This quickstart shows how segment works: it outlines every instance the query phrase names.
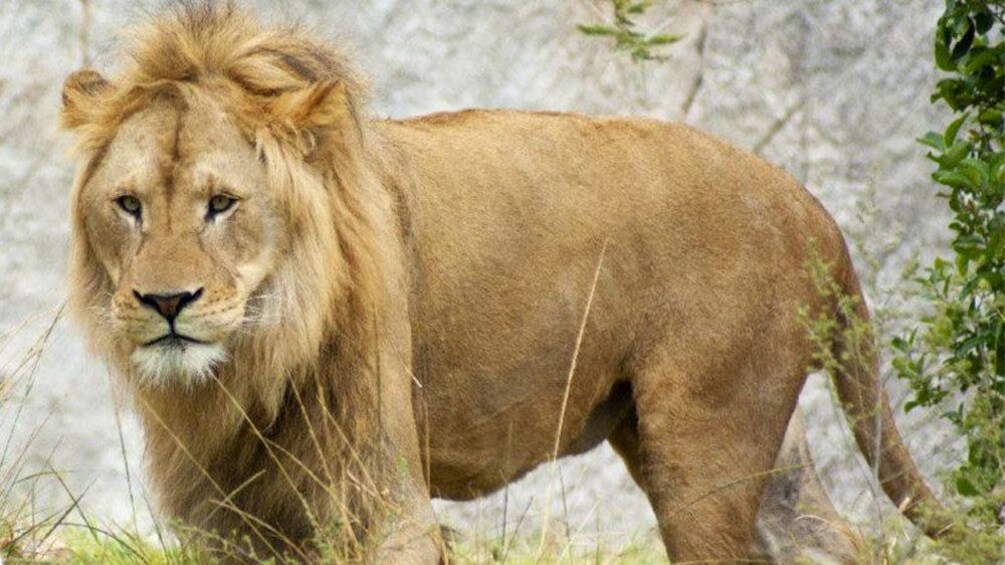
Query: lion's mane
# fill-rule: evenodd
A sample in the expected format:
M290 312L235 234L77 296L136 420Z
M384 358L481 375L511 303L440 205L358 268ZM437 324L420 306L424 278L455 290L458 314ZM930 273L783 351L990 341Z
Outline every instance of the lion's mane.
M306 469L330 468L329 462L355 461L355 482L373 474L380 438L377 421L355 415L377 405L376 317L387 297L382 265L393 259L398 239L391 216L392 203L371 164L381 142L368 133L365 85L340 52L302 28L268 29L229 3L181 3L165 15L147 21L129 36L129 64L107 83L96 73L77 73L81 91L100 94L101 104L77 105L68 99L62 125L78 132L77 152L86 161L75 182L69 300L93 347L124 375L129 369L124 349L104 328L102 313L114 288L89 243L77 201L123 120L160 98L169 96L179 102L209 94L221 97L265 165L271 191L275 191L292 232L288 248L279 250L280 262L251 301L248 323L229 343L230 358L209 385L182 391L132 386L139 413L146 422L149 471L168 513L219 523L220 505L270 515L292 494L332 490L330 508L310 508L311 519L360 515L358 507L362 487L345 488L345 482L311 475ZM303 124L295 108L335 93L342 103L331 108L324 127ZM260 467L277 488L256 488L253 498L237 479ZM294 524L292 531L307 534L312 524ZM235 477L235 484L221 484L219 477Z

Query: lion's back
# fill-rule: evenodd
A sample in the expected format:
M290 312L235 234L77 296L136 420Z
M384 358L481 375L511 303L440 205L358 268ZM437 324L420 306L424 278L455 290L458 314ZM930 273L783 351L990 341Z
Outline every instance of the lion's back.
M583 252L594 253L598 242L606 239L678 264L702 261L702 256L720 265L735 260L747 265L768 264L772 269L804 265L807 239L818 241L827 257L841 249L841 239L834 223L812 195L784 171L743 150L685 125L641 118L597 117L562 113L470 110L438 114L390 123L386 129L403 154L403 162L415 184L405 197L413 205L419 238L427 234L430 245L452 241L452 249L477 249L484 254L494 248L516 252L533 264L533 255L560 250L565 258Z

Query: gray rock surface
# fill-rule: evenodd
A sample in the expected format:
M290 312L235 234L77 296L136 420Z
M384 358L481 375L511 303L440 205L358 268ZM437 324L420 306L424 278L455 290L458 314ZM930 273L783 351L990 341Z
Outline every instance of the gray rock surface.
M641 21L644 28L684 34L686 38L668 49L668 62L636 66L600 40L583 36L574 25L609 20L608 3L595 0L550 3L495 0L375 0L367 3L290 0L280 2L256 2L271 17L296 17L354 46L361 66L372 79L376 115L395 117L474 106L564 110L602 114L631 114L686 121L757 152L793 173L825 204L846 231L864 236L869 245L855 252L864 271L876 260L872 299L883 299L897 285L901 268L916 250L925 256L945 243L944 218L928 177L930 167L914 138L946 120L927 103L934 80L929 34L939 12L934 2L869 0L659 1ZM74 327L59 320L39 360L17 370L63 301L68 195L73 169L63 154L69 141L55 130L62 77L82 64L81 13L78 2L47 0L6 0L0 4L0 287L0 376L17 374L14 403L0 413L0 443L13 430L12 453L26 453L26 470L51 468L61 471L90 518L128 523L138 506L141 521L148 521L141 469L142 442L136 425L126 412L117 420L113 390L100 360L86 354ZM606 445L589 454L544 467L503 492L473 503L437 503L445 521L472 535L492 536L504 523L531 531L545 512L582 544L613 543L652 535L654 516L614 453ZM853 455L852 442L823 379L815 376L801 398L813 452L826 485L843 513L863 524L875 523L877 509L891 510L883 497L877 506L862 458ZM92 0L92 24L86 44L98 67L106 70L116 54L116 33L143 14L133 1ZM900 426L917 460L932 479L952 453L945 428L898 412ZM39 483L53 501L66 500L54 479ZM875 220L864 223L859 219L862 202L875 204ZM893 382L894 398L904 395Z

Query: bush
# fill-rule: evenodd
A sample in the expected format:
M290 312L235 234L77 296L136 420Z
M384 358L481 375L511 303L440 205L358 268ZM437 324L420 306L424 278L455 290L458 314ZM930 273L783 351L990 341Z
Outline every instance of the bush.
M936 258L922 276L915 279L928 308L925 317L893 340L895 372L910 383L913 395L904 408L948 407L943 414L966 438L968 455L951 474L956 492L972 500L970 518L981 526L996 527L1000 518L1005 472L1005 208L1005 165L1003 113L1005 109L1005 2L984 0L949 0L935 30L935 64L947 76L938 82L930 101L948 106L955 116L943 132L929 132L918 141L932 149L927 156L937 165L932 177L940 186L940 194L951 212L952 256Z

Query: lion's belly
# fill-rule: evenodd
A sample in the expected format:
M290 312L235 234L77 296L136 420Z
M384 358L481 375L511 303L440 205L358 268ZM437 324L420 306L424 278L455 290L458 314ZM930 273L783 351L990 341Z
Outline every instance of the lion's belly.
M568 379L601 245L582 238L573 253L545 250L524 254L524 261L505 261L493 257L494 271L476 267L449 270L449 275L427 279L429 293L416 297L412 305L414 372L423 385L414 398L419 433L425 435L419 446L428 462L433 490L439 496L467 499L500 487L553 456L560 419L562 430L559 454L582 451L603 441L612 425L604 409L596 410L609 397L616 381L626 380L623 363L634 337L626 328L633 328L638 310L624 307L623 300L634 298L618 286L616 270L605 271L598 283L572 376L564 418L560 417Z
M632 414L631 388L627 381L619 381L610 386L606 394L597 399L571 393L565 416L560 425L560 404L552 402L502 402L487 412L484 404L470 410L460 409L450 394L425 404L430 416L428 420L428 447L425 451L434 496L452 499L470 499L501 488L554 456L556 432L561 424L562 431L558 457L589 451L604 441L614 428ZM587 371L573 377L603 385L611 379ZM558 399L564 395L562 391L556 391Z

